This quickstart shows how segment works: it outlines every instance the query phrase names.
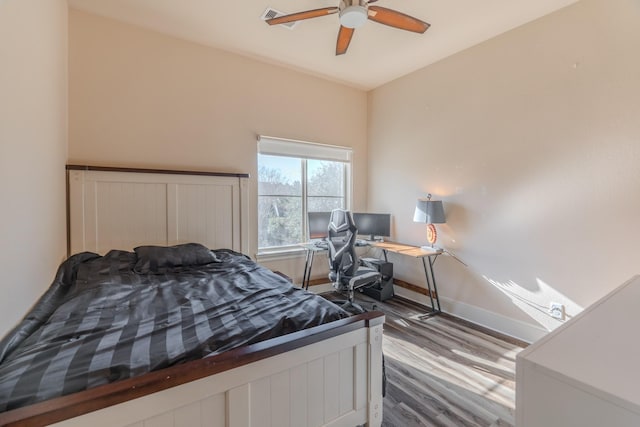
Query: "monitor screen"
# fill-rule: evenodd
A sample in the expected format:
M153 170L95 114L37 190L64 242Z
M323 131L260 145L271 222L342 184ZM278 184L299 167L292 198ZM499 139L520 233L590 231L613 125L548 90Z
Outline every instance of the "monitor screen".
M308 212L308 219L309 239L326 239L328 236L328 228L330 220L331 212Z
M390 237L391 221L391 214L371 213L354 213L353 217L355 224L358 229L358 235L367 235L370 241L376 236L383 237Z

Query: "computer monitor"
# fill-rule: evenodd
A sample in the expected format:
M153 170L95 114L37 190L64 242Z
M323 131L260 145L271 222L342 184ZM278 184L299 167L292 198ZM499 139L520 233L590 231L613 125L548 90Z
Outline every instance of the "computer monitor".
M391 214L371 213L353 213L353 217L355 224L358 229L358 235L367 235L368 240L373 240L377 237L390 237L391 221Z
M328 236L328 228L330 220L331 212L308 212L308 219L309 239L326 239Z

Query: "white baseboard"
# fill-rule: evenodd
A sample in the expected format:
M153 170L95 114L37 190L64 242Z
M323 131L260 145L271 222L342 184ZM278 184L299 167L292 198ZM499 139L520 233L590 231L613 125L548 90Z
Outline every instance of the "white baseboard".
M546 335L548 331L541 327L495 313L479 307L442 297L440 299L442 311L475 324L518 339L526 342L531 343ZM424 305L430 306L430 302L429 297L395 285L394 289L397 295Z

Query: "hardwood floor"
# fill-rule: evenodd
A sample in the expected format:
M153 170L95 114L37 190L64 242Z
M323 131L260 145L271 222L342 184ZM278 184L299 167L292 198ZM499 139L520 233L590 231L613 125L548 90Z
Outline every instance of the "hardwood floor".
M355 300L368 310L374 302L386 315L383 346L387 379L386 396L384 400L383 427L435 426L513 426L515 402L515 356L526 344L483 329L467 322L445 314L432 317L424 317L425 307L396 297L384 302L378 302L358 292Z

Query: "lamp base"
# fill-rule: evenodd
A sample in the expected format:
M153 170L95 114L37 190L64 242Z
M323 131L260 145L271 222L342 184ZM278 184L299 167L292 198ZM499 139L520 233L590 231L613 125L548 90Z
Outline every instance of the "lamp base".
M424 245L425 246L420 246L420 249L425 251L434 252L442 252L443 250L444 249L440 248L434 246Z

